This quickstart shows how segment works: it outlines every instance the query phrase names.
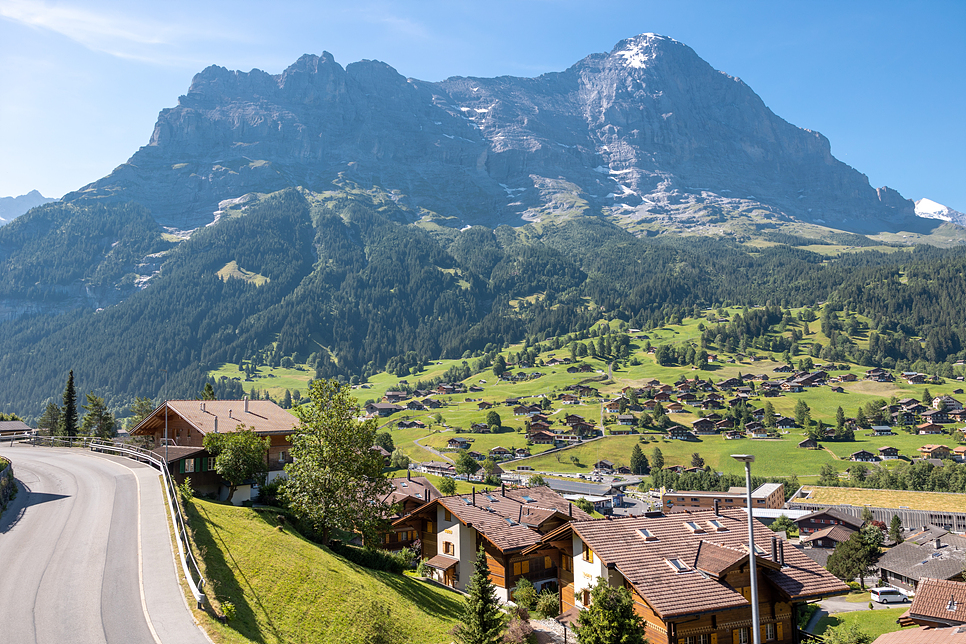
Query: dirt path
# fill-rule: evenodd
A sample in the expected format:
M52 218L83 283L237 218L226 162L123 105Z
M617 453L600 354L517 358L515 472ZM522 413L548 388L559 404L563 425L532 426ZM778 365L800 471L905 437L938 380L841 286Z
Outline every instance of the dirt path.
M420 441L429 436L425 436L413 440L413 443L421 448L426 450L438 456L442 459L451 463L455 463L452 459L441 452L431 447L421 444ZM450 431L450 429L445 429L439 433L444 433Z

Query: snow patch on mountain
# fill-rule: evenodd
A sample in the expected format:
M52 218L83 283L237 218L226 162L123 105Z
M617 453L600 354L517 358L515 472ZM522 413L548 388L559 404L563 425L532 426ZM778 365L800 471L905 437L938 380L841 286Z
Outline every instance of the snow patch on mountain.
M960 212L951 209L928 198L923 198L915 202L915 214L922 218L941 220L961 225L966 225L966 215Z

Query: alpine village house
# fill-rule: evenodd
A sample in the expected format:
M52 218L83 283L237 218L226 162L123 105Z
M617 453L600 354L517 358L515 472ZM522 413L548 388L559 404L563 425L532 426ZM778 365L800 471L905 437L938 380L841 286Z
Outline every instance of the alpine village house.
M163 458L167 455L168 468L178 484L189 478L193 488L201 494L216 493L223 501L227 496L227 488L214 468L214 456L203 448L204 435L210 433L239 431L242 427L252 429L258 436L270 438L270 445L265 455L270 480L281 473L285 464L291 461L291 436L298 424L297 418L269 400L170 400L160 406L131 430L131 436L148 437L150 449ZM251 496L251 486L240 486L234 495L233 503L239 504Z

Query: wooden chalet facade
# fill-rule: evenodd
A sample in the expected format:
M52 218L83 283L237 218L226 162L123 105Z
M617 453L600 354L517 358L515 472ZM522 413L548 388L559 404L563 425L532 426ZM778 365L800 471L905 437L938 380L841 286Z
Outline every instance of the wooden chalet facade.
M539 543L542 536L575 519L586 520L589 516L549 488L542 487L505 489L439 498L392 523L394 528L414 530L419 534L423 557L432 571L432 577L438 582L464 591L472 574L478 548L482 547L486 554L491 578L501 602L511 601L517 582L525 577L538 589L559 583L560 554L555 552L525 554L524 550Z
M208 401L186 400L171 400L161 405L132 429L130 435L148 438L152 450L163 457L165 453L165 428L167 424L167 456L169 469L178 484L189 478L193 488L200 493L216 493L223 497L227 497L227 488L220 477L214 470L214 457L203 448L204 436L209 433L229 433L248 427L258 435L269 439L270 444L265 456L270 480L281 472L285 464L291 462L291 437L298 425L297 418L271 401L245 399ZM233 498L234 504L249 499L251 486L239 487Z
M701 642L720 644L738 644L751 641L750 571L747 546L748 518L742 510L724 510L644 517L636 516L602 520L573 521L543 536L539 543L524 550L525 554L539 554L570 562L559 567L562 607L564 611L586 608L591 602L590 590L600 577L612 586L628 588L633 598L635 612L644 619L647 639L651 644L680 644ZM756 568L762 641L787 644L798 641L796 630L798 608L808 602L848 592L848 587L799 551L785 546L756 520Z
M407 476L388 480L393 488L385 501L393 506L394 513L390 518L379 545L385 549L396 550L411 546L419 537L418 531L409 526L396 526L392 525L396 520L413 512L433 500L442 496L435 487L427 478L418 476L414 477L407 471Z

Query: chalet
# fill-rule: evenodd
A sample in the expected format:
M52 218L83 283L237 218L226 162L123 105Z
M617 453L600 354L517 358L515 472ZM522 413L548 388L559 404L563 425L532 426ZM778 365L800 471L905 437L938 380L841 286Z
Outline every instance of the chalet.
M531 407L526 405L519 405L513 408L513 412L514 416L529 415L532 413L537 413L532 411Z
M716 423L716 427L720 430L725 429L730 429L734 427L734 420L730 418L724 418Z
M637 419L633 414L622 414L617 417L618 424L628 426L632 426L636 425Z
M953 410L948 413L950 420L954 422L966 422L966 409L959 409L957 410Z
M797 444L799 448L810 449L818 449L819 446L817 441L813 438L807 438Z
M678 402L685 403L689 403L693 402L697 400L697 396L695 394L688 392L677 395Z
M800 382L794 381L788 381L781 384L782 391L793 393L797 393L803 391L803 386Z
M595 426L592 424L584 422L580 422L574 423L570 426L571 431L579 435L591 433L595 431Z
M528 448L524 448L516 448L513 452L514 458L523 458L528 457L532 454Z
M405 408L396 404L386 403L369 403L365 405L365 412L371 416L386 417L403 410Z
M899 458L899 449L889 446L883 446L878 448L879 455L880 459L885 460L895 460Z
M460 437L455 437L447 440L447 447L450 449L466 449L470 446L470 442L468 439Z
M702 401L700 406L702 410L715 410L723 408L721 401L714 399L706 398Z
M564 419L564 424L570 426L579 423L585 423L586 421L583 417L575 414L568 414Z
M617 426L613 426L608 430L611 435L628 435L636 433L636 429L632 426L621 425Z
M554 444L556 441L556 437L553 433L546 431L536 431L528 434L528 441L534 444Z
M564 612L586 608L591 602L591 588L600 577L612 586L628 588L632 596L635 612L644 619L647 640L653 644L696 642L751 642L750 569L746 543L748 519L743 510L726 510L719 513L703 511L680 515L636 516L594 521L576 520L543 536L539 543L525 550L532 553L555 553L570 564L560 566L559 584ZM798 608L807 602L847 593L848 587L797 550L783 547L759 522L755 547L759 554L756 569L762 641L787 643L795 640Z
M203 448L203 437L210 433L231 433L245 428L252 429L259 437L269 438L269 446L265 454L265 461L269 471L268 481L282 474L284 465L291 462L291 435L296 431L299 422L296 417L269 400L201 400L171 400L161 405L134 427L129 434L146 438L155 452L165 458L165 441L167 440L167 462L174 479L179 483L189 479L193 488L201 493L217 493L222 500L227 499L228 487L214 469L214 457ZM237 488L232 501L237 504L249 499L252 491L250 485Z
M945 409L930 409L932 410L923 411L920 415L921 419L927 423L946 423L950 421L948 413Z
M724 396L718 393L709 393L705 398L705 400L709 400L718 401L720 402L724 400Z
M898 425L911 425L916 421L914 412L902 409L900 409L890 414L893 424Z
M880 368L873 368L875 369L868 370L865 375L865 379L871 380L875 382L894 382L894 376L889 372Z
M425 405L421 402L417 400L411 400L406 403L405 408L411 411L425 411L426 409Z
M474 393L479 393L484 391L485 390L481 387L477 385L471 385L469 388L469 392Z
M942 408L948 411L963 410L963 404L958 400L947 395L934 397L932 404L934 409L938 409Z
M482 461L486 459L486 455L476 451L470 451L466 453L469 457L477 461Z
M497 446L489 450L489 455L495 459L507 459L512 457L512 452L506 448L504 448L501 446Z
M801 516L794 521L798 527L800 533L803 537L825 529L830 526L837 525L846 527L854 531L859 530L863 524L862 520L834 508L828 508Z
M427 408L436 409L440 408L445 405L443 402L433 398L426 398L421 401Z
M918 434L923 435L933 435L942 434L943 430L942 426L935 423L926 422L916 426Z
M717 433L717 428L715 425L714 421L704 418L699 418L692 423L692 428L695 434L713 434Z
M797 425L795 420L791 418L785 417L778 417L775 421L775 427L779 429L790 429L796 427Z
M0 421L0 436L6 436L26 434L32 434L36 431L22 421L16 420L11 420L9 421Z
M416 468L421 471L439 476L454 477L456 473L454 465L452 463L439 461L430 461L418 464Z
M839 386L833 386L830 388L832 392L837 393L844 393L845 391L843 387Z
M927 579L952 580L960 579L966 562L966 538L948 532L935 526L926 526L922 531L907 537L903 542L888 550L880 557L878 564L880 575L887 584L903 589L917 591L920 580Z
M837 377L840 382L856 382L858 378L855 374L849 373L841 375Z
M854 452L850 455L849 460L859 462L876 462L879 458L874 454L867 450L861 450Z
M727 440L734 440L744 438L745 435L741 432L737 431L726 431L723 437Z
M678 511L685 508L689 511L718 508L743 508L747 506L747 492L745 487L732 487L725 491L669 491L661 494L661 507L664 512ZM752 491L752 503L755 508L772 510L782 508L785 502L783 485L778 483L765 483Z
M569 393L564 393L558 396L558 400L563 404L568 404L570 405L579 404L580 400L579 397Z
M959 626L966 624L966 583L956 580L921 578L916 588L915 596L909 609L899 620L901 627L914 625L935 628Z
M504 602L510 601L518 581L527 578L538 590L558 584L562 562L559 553L523 553L529 548L538 544L543 536L574 520L588 520L590 516L574 507L560 495L546 487L504 489L497 491L438 498L394 522L392 526L407 527L419 533L421 553L437 582L464 591L472 576L478 549L483 547L498 599Z
M904 410L910 412L915 415L919 415L928 410L929 408L922 404L914 401L912 404L903 407Z
M508 398L504 400L504 405L510 407L520 405L521 399L517 397L511 397L513 398Z
M926 380L927 376L925 374L910 372L903 372L902 377L906 380L907 384L924 384Z
M668 429L668 438L675 440L686 440L684 441L696 440L696 438L687 428L680 426L674 426Z
M953 448L953 454L955 461L962 462L966 461L966 446L961 445Z
M388 479L393 489L384 500L394 508L394 514L389 517L390 523L412 512L441 495L428 479L419 476L413 477L407 471L407 477ZM418 533L408 526L398 527L387 526L380 541L382 548L389 550L397 550L413 545L418 538Z
M657 402L666 403L670 401L671 397L670 393L660 391L655 393L653 400Z
M490 433L490 429L488 425L484 422L480 422L478 423L473 423L471 426L470 431L476 433Z
M952 459L952 453L950 448L944 445L927 444L919 447L917 451L921 454L922 458L933 459Z
M545 431L549 430L551 426L548 422L544 421L534 421L536 422L531 422L530 427L531 432Z
M844 525L833 525L809 534L801 538L801 543L807 547L830 548L835 548L838 544L848 540L856 530Z
M681 403L677 402L670 402L666 407L667 413L684 413L685 411L684 407Z
M602 459L594 464L595 469L603 471L612 471L614 468L614 463L606 459Z
M410 394L405 391L387 391L384 396L384 400L388 403L394 404L400 402L409 398Z
M492 408L493 404L489 402L485 401L482 401L478 403L478 410L487 410Z
M889 436L894 435L894 433L891 428L891 427L883 425L875 425L871 427L874 436Z
M619 411L621 404L621 400L615 400L604 404L604 409L609 412L614 413Z
M718 383L718 388L728 390L732 389L736 387L742 386L742 381L736 378L729 378Z

